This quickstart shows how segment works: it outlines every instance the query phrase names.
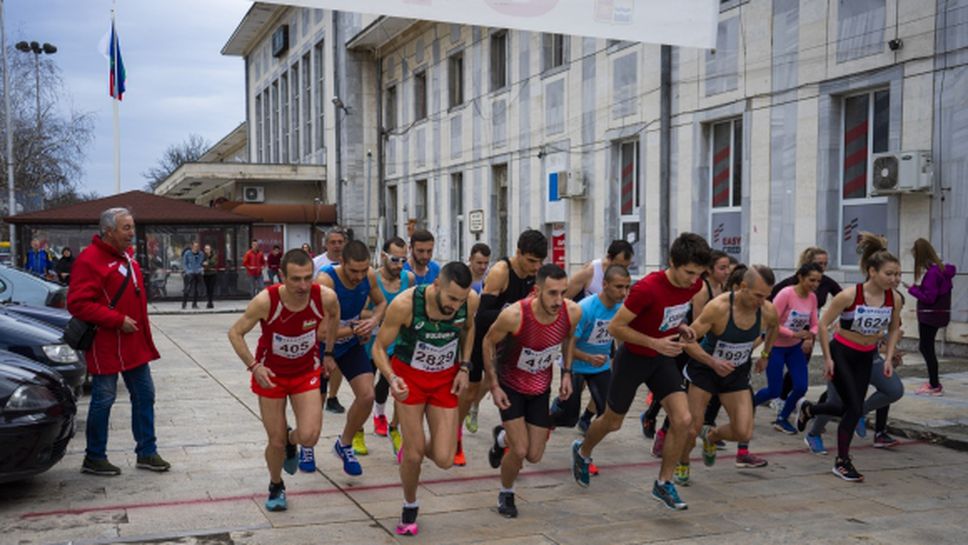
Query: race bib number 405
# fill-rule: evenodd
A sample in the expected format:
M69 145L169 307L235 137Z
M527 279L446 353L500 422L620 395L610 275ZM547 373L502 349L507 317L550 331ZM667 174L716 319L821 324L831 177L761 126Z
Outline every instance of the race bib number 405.
M316 331L314 330L298 336L287 336L276 333L273 333L272 340L272 351L274 354L287 359L297 359L305 355L316 348Z
M458 339L455 339L445 345L439 347L419 340L416 344L410 364L412 368L427 372L441 372L451 368L455 365L457 356Z
M722 341L718 341L713 354L714 358L726 361L735 367L745 364L749 359L753 349L754 341L742 343L731 343Z
M666 332L678 328L682 323L691 307L691 302L687 302L682 304L664 308L663 319L658 329L661 332Z
M542 350L536 351L526 347L522 347L520 355L516 366L520 369L531 374L537 374L549 368L561 359L561 345L555 345Z

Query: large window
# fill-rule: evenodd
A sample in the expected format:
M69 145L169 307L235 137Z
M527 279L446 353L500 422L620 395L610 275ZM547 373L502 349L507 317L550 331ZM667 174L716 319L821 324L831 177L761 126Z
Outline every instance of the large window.
M508 211L509 204L508 199L508 165L506 164L493 165L492 170L492 190L494 194L494 201L492 214L496 220L496 242L493 249L496 250L496 256L509 256L508 249L509 222Z
M710 190L710 228L709 239L714 249L719 249L741 260L742 248L741 219L742 189L743 128L741 118L728 121L713 124L711 132Z
M427 206L428 202L427 183L429 182L425 179L415 181L415 198L413 215L412 217L417 220L418 226L425 226L428 224L427 219Z
M464 103L464 63L463 52L452 55L449 59L448 66L448 73L449 107L452 108L459 106Z
M291 68L291 95L292 99L291 114L292 135L291 152L290 151L292 162L299 162L300 150L300 132L301 125L300 112L301 80L299 76L299 65L297 61Z
M325 110L324 87L324 73L323 69L324 65L324 53L323 42L318 42L314 48L314 65L316 84L316 109L317 121L316 136L317 140L316 145L316 149L321 149L325 147L324 140L324 114Z
M255 136L256 162L263 163L263 113L262 96L260 92L255 98L255 117L256 121Z
M311 53L307 52L302 59L302 79L303 93L302 106L304 129L303 149L302 154L307 157L312 151L312 84L311 61Z
M384 125L386 130L390 131L397 128L397 90L396 86L391 86L386 89L385 94Z
M414 74L413 82L414 88L414 120L419 121L427 118L427 75L426 71L421 71Z
M565 36L561 34L554 34L546 33L542 35L542 69L546 71L564 65L566 56L565 47Z
M640 184L639 177L640 173L639 144L637 140L618 143L618 163L619 169L618 176L620 208L621 234L622 238L632 243L637 242L639 233L640 209Z
M280 85L279 90L280 100L279 123L281 138L280 158L279 162L288 164L289 160L290 132L289 129L289 99L288 78L285 72L280 78Z
M455 260L461 260L464 255L464 242L463 238L464 228L464 208L463 173L451 173L450 199L451 217L451 242L452 252L451 257Z
M507 86L508 74L508 35L507 31L500 31L492 34L490 41L490 87L491 91L499 90Z
M846 267L856 266L858 259L855 249L860 232L868 231L881 235L887 234L887 198L871 197L869 193L869 180L870 174L868 166L871 153L888 152L890 98L888 90L876 90L844 98L842 112L842 135L840 160L841 184L841 208L840 265Z

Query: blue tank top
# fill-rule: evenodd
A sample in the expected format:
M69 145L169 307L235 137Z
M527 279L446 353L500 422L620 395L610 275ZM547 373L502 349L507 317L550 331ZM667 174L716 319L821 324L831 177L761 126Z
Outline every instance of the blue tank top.
M410 280L408 275L403 271L400 282L400 288L394 292L389 292L384 286L381 273L376 274L377 285L383 294L388 306L397 295L408 289ZM370 339L365 346L367 356L372 359L372 349L379 327L374 329ZM386 348L388 356L393 354L393 351L396 341ZM371 301L367 308L371 309L375 306Z
M431 260L428 264L428 269L426 274L422 276L419 275L411 268L409 260L405 263L403 270L413 273L415 277L415 283L417 286L429 284L433 283L439 274L441 267L437 262Z
M580 301L579 305L582 310L581 320L575 330L576 348L589 354L606 356L606 361L602 366L596 367L585 361L575 358L572 365L573 373L586 374L593 374L603 372L610 369L611 360L610 356L614 340L608 330L609 324L621 306L621 303L609 308L602 303L599 295L593 293Z
M350 289L343 284L333 266L327 266L322 269L323 273L327 274L332 278L334 287L340 306L340 326L345 327L358 320L361 312L364 308L371 289L368 278L366 278L355 287ZM347 352L351 348L359 344L357 336L352 336L337 340L333 349L334 357L339 357Z

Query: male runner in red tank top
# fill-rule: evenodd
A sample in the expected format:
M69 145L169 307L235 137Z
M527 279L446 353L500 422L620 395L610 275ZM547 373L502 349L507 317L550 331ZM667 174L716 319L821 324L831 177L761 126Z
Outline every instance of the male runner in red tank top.
M330 347L334 343L340 317L338 300L331 289L314 283L315 272L310 257L301 248L286 252L279 265L282 282L263 290L249 304L244 314L229 330L228 337L236 353L252 374L251 390L259 396L260 413L269 439L265 456L270 475L269 496L266 502L266 510L279 511L287 509L284 484L281 477L282 468L294 475L298 462L296 444L311 448L317 443L322 423L321 396L319 387L322 371L318 357L318 343L324 337ZM244 336L259 322L262 330L255 356L251 353ZM287 429L286 410L287 397L291 402L296 422L296 429ZM327 367L332 368L336 362L327 362Z
M581 318L581 310L577 303L563 298L567 287L567 275L560 267L547 263L539 269L536 276L535 294L503 309L484 338L482 345L485 370L490 380L492 397L500 411L503 425L494 428L494 443L489 454L489 462L493 468L501 467L501 488L498 499L499 513L510 519L517 516L513 485L525 459L532 463L540 462L547 443L552 420L549 412L550 390L554 364L562 365L559 398L565 401L572 393L571 369L575 329ZM502 354L498 355L498 345L509 336Z

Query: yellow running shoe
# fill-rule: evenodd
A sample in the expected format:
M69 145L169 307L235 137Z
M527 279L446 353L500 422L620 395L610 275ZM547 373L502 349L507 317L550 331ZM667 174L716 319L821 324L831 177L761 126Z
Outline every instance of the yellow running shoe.
M352 446L355 454L360 456L368 454L368 450L365 441L365 436L363 431L359 429L354 435L352 442Z
M690 486L690 465L681 463L676 466L674 473L674 479L676 484L680 486Z
M394 457L398 457L398 453L400 452L402 445L402 437L400 433L398 428L391 426L389 429L389 435L391 442Z

